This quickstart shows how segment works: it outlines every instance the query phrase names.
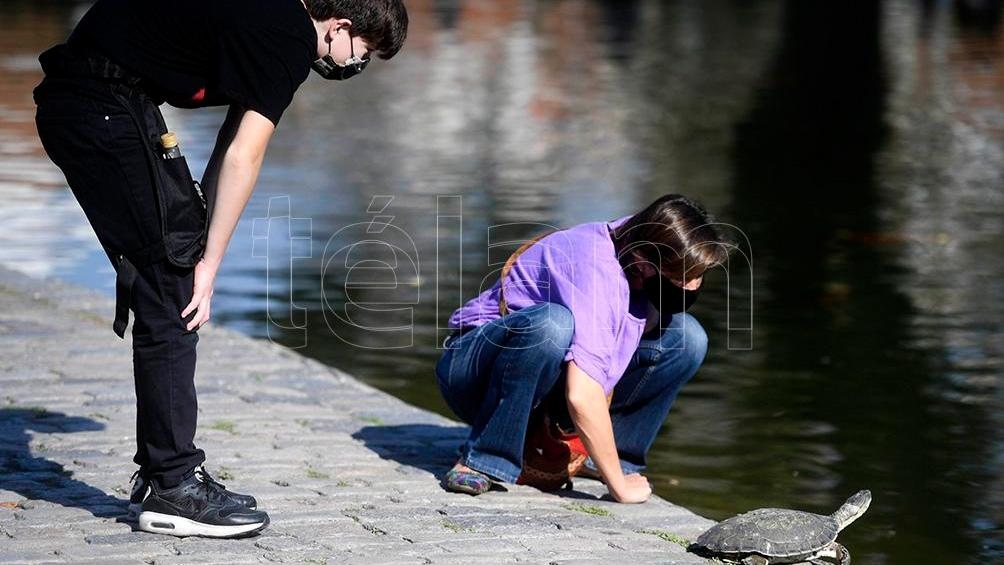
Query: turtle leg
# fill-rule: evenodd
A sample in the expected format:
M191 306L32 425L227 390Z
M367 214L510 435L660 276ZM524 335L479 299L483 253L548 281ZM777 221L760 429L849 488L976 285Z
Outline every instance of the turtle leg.
M843 546L836 542L832 542L825 547L817 552L813 558L809 562L810 565L829 565L835 562L841 565L850 565L851 561L849 551Z
M740 561L741 565L769 565L769 561L766 557L759 555L750 555L744 558Z
M832 542L830 546L833 546L837 553L837 557L840 565L850 565L851 561L850 553L843 545L836 542Z

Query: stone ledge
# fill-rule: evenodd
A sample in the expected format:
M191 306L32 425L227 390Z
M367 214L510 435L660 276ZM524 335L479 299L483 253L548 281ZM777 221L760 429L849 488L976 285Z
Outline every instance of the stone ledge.
M643 505L620 505L599 497L606 490L597 481L577 480L575 490L555 495L516 485L475 498L442 491L437 478L451 465L466 428L453 421L406 404L335 369L276 345L211 325L200 332L200 430L197 440L209 456L208 467L238 490L257 494L274 522L260 537L244 540L181 539L138 532L120 517L126 506L134 424L130 347L111 332L113 300L96 292L53 280L40 281L0 266L0 522L0 562L203 563L287 562L304 563L583 563L616 562L680 564L707 563L668 539L691 539L713 523L658 497Z

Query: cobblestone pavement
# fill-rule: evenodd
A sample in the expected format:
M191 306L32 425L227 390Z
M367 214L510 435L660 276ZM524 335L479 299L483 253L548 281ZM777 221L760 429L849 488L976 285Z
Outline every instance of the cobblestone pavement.
M196 441L209 454L207 468L235 490L254 494L272 519L272 526L257 537L241 540L183 539L139 532L123 518L132 470L134 411L130 346L111 333L112 300L93 292L54 281L39 281L0 267L0 563L81 562L119 563L433 563L647 563L706 564L680 546L712 523L660 498L633 507L598 498L604 487L595 481L577 480L576 489L556 496L516 485L475 498L443 491L437 479L451 464L466 428L440 416L412 407L343 373L274 344L210 325L201 331L199 372L200 430Z

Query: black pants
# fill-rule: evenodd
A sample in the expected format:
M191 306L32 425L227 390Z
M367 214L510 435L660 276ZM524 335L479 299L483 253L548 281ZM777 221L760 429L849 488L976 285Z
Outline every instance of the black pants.
M140 130L112 89L120 86L114 81L90 77L47 75L34 91L37 131L48 156L62 170L73 193L110 258L144 248L160 240L160 213ZM149 264L137 264L138 275L133 288L130 307L134 314L132 335L135 389L137 400L137 449L134 461L141 466L141 472L168 487L178 483L184 474L204 461L204 453L193 444L197 417L197 402L194 381L198 333L187 330L180 314L193 296L193 269L177 267L163 259ZM163 120L155 103L149 101L141 89L127 89L128 96L143 97L147 110L143 115L152 131L158 131Z

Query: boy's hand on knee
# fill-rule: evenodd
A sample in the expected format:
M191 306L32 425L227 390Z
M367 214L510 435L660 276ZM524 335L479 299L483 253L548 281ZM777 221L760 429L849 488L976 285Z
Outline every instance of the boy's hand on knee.
M189 331L200 328L210 320L211 299L214 291L214 284L218 265L202 258L197 264L194 273L194 282L193 297L191 301L181 313L183 319L195 312L193 318L187 324L185 328Z

